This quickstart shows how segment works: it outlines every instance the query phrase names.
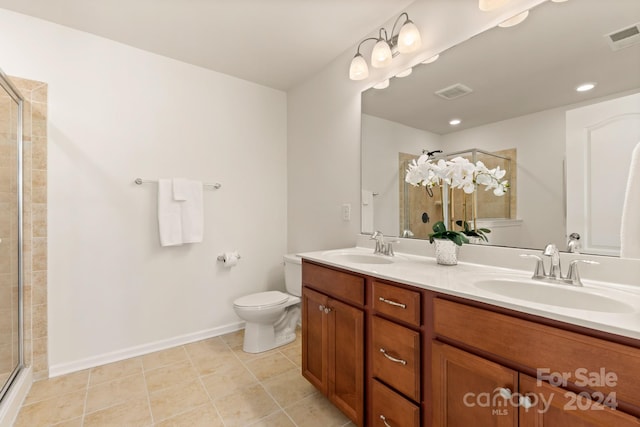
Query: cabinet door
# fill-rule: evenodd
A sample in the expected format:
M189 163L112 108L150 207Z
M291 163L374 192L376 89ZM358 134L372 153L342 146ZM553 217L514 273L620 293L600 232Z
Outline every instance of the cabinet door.
M324 310L328 305L328 297L324 295L303 287L302 296L302 375L319 390L327 396L328 392L328 316Z
M636 418L622 412L611 409L585 396L581 396L574 393L543 382L539 384L535 378L520 374L520 393L528 399L527 405L520 405L520 427L553 427L557 426L566 427L640 427L640 421ZM607 396L598 396L602 402L611 402L615 394Z
M330 299L328 305L330 310L329 314L328 333L329 339L328 346L329 356L328 360L329 378L329 399L358 426L363 425L364 397L364 311L342 303L336 300Z
M518 409L510 395L517 391L518 373L500 365L434 340L432 351L433 425L439 427L473 426L478 427L507 427L518 426Z

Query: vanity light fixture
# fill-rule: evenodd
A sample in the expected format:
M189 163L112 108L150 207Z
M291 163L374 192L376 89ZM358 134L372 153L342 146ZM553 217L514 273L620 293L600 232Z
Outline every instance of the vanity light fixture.
M429 64L434 62L439 59L439 54L437 54L433 56L423 61L422 60L422 64Z
M508 0L479 0L478 6L481 11L486 12L495 10L501 7L510 1Z
M351 80L362 80L368 77L369 72L366 60L360 53L360 47L366 42L370 40L376 41L371 54L371 65L375 68L383 68L391 64L392 58L401 53L410 53L415 51L421 47L421 38L420 33L416 25L409 19L408 15L405 11L396 20L392 28L390 37L385 28L380 28L378 38L371 37L363 40L359 43L356 54L352 60L349 71L349 76ZM404 16L405 20L398 33L393 35L399 22Z
M389 85L389 79L387 79L380 82L373 86L374 89L386 89Z
M449 124L453 126L456 126L460 124L461 122L461 120L459 119L453 119L449 121Z
M591 90L595 88L596 84L597 83L585 83L576 87L575 90L578 92L586 92Z
M527 10L508 19L497 25L502 28L507 28L515 26L519 24L525 20L528 16L529 15L529 11Z
M413 68L409 68L396 74L395 77L401 78L406 77L412 74L412 72Z

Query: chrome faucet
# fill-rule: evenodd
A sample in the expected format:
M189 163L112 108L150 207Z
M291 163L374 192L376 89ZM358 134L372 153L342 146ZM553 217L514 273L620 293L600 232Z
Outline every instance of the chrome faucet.
M379 231L375 231L369 239L376 241L376 245L374 250L374 254L380 254L390 256L395 256L393 249L392 243L399 243L399 241L385 242L383 233Z
M580 235L577 233L572 233L569 235L569 239L567 245L567 252L574 253L579 253L580 247Z
M557 247L553 244L548 244L543 251L543 255L551 258L549 273L546 273L542 256L531 254L521 254L521 257L534 258L537 260L536 265L532 279L541 280L551 282L559 282L576 286L583 286L578 271L578 263L595 264L599 264L598 262L589 260L580 259L576 259L570 262L567 276L563 278L560 262L560 255Z
M559 252L555 244L548 244L543 251L543 255L551 258L550 264L550 268L549 272L546 276L556 279L560 279L562 275L561 276L561 272L560 257Z

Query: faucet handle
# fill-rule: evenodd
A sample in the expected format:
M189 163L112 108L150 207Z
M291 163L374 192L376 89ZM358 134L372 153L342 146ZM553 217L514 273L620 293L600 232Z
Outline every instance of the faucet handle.
M565 281L576 286L583 286L580 278L577 265L581 263L596 265L600 262L589 260L577 259L570 262L569 267Z
M533 258L537 260L535 269L532 278L536 279L545 277L546 274L542 257L538 255L532 254L521 254L520 257L525 258Z

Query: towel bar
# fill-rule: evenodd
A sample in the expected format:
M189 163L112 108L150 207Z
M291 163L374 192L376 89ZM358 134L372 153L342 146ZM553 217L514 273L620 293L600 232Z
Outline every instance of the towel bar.
M156 183L159 181L155 180L152 180L137 178L133 181L138 185L141 185L145 183ZM204 188L205 187L212 187L213 189L217 189L221 188L222 185L219 183L203 183Z

